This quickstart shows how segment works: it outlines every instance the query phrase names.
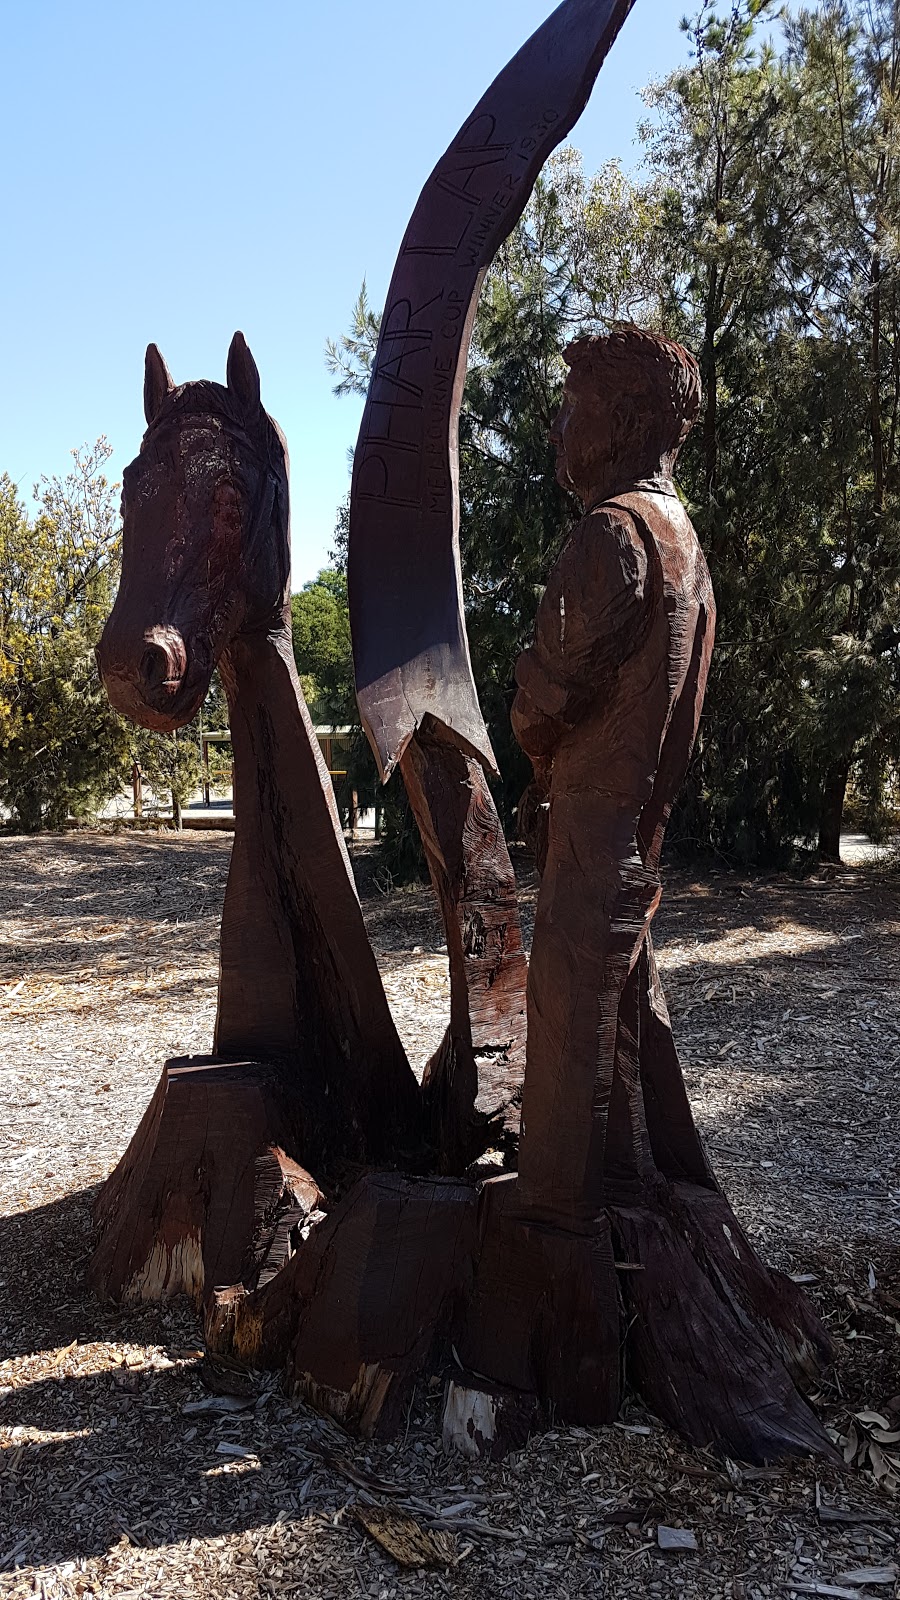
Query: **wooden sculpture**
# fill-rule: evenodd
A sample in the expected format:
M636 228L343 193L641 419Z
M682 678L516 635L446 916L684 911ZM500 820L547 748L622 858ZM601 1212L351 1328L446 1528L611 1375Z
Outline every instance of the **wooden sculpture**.
M124 582L98 652L113 703L147 725L170 729L191 716L221 661L235 738L238 831L223 920L221 989L214 1058L170 1065L127 1154L100 1195L95 1283L118 1297L189 1290L204 1299L209 1347L256 1366L280 1367L291 1390L365 1435L397 1428L421 1373L446 1376L446 1444L496 1454L552 1418L589 1425L614 1418L626 1379L690 1439L754 1461L830 1446L798 1386L828 1355L827 1340L797 1288L759 1261L710 1172L691 1117L650 939L665 825L694 741L712 645L714 602L704 559L671 480L675 457L700 405L696 364L674 343L633 329L575 343L556 435L562 478L582 498L586 513L549 578L532 646L519 661L514 726L549 805L549 829L527 997L527 1059L518 1170L479 1184L467 1163L501 1122L514 1167L524 968L510 868L483 771L494 763L473 687L460 600L456 434L467 342L481 273L524 205L542 159L573 122L631 0L565 0L489 90L426 185L397 260L355 462L351 520L351 605L360 707L384 774L399 762L422 834L447 928L453 996L449 1031L419 1093L398 1042L360 916L334 808L292 665L287 606L287 469L283 440L260 406L258 373L239 334L229 354L228 383L174 386L156 350L147 352L145 444L125 478Z
M629 329L569 347L572 366L556 431L561 471L587 511L551 574L538 614L535 643L520 659L513 723L550 803L549 835L528 987L528 1053L518 1171L483 1183L372 1171L343 1194L280 1270L254 1292L239 1284L212 1297L206 1329L212 1347L258 1365L282 1366L292 1389L361 1432L390 1431L401 1418L417 1373L446 1373L445 1441L464 1449L500 1452L549 1419L593 1425L616 1417L625 1375L660 1413L693 1440L753 1461L830 1447L798 1387L828 1355L827 1339L794 1284L761 1264L712 1176L692 1122L648 932L660 896L659 859L666 821L693 745L712 645L714 607L707 568L671 479L675 456L700 404L697 366L684 350L660 336Z
M420 1094L393 1023L359 908L330 782L301 692L290 641L288 464L284 439L261 405L258 371L240 333L229 351L227 387L202 381L175 387L155 346L148 348L144 391L147 433L123 480L123 565L120 589L97 652L104 683L115 707L144 726L171 731L195 715L218 663L228 698L235 764L236 832L223 914L218 1012L212 1058L169 1063L139 1130L96 1202L103 1235L92 1269L96 1286L116 1297L150 1298L236 1280L254 1282L285 1253L290 1225L316 1204L319 1187L373 1162L414 1161L421 1144Z
M700 379L692 356L661 336L626 327L606 338L580 339L565 352L571 367L555 429L559 481L578 495L586 510L549 577L537 614L534 644L519 658L512 726L549 801L549 826L528 983L528 1046L518 1177L485 1185L481 1205L482 1250L473 1305L457 1348L466 1364L519 1392L536 1392L582 1422L608 1420L618 1405L621 1325L628 1328L626 1361L633 1380L655 1408L695 1441L716 1435L741 1457L821 1442L821 1431L793 1384L827 1355L827 1341L795 1285L761 1265L710 1172L690 1111L648 930L660 899L659 862L666 824L694 743L713 643L715 608L707 566L671 478L677 453L700 408Z
M573 127L633 0L564 0L504 69L465 122L425 184L406 231L390 284L354 460L349 539L349 593L358 697L363 722L384 778L399 764L420 832L446 930L452 999L449 1032L425 1073L431 1125L445 1171L457 1170L485 1146L484 1117L493 1118L508 1145L517 1131L525 1044L525 966L511 864L484 770L496 771L473 680L462 603L459 555L458 421L475 306L486 269L523 210L545 158Z

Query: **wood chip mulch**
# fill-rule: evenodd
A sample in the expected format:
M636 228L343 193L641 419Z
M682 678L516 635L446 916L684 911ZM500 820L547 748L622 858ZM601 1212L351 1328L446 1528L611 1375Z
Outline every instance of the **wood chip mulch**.
M865 866L817 879L670 876L657 927L659 955L693 1103L718 1174L765 1258L805 1280L837 1343L838 1363L816 1400L848 1464L751 1470L686 1448L631 1398L614 1428L555 1430L500 1466L444 1458L439 1445L440 1387L418 1390L402 1440L366 1447L282 1396L271 1377L257 1378L246 1396L218 1395L205 1384L197 1318L183 1303L123 1311L98 1305L83 1288L91 1241L89 1202L133 1133L167 1056L209 1050L215 1009L218 924L231 836L153 835L126 831L0 842L0 1595L154 1600L393 1597L682 1597L687 1600L760 1600L789 1595L890 1596L897 1593L897 1489L900 1467L900 1072L900 873ZM354 850L366 918L405 1043L419 1068L440 1038L448 1009L446 958L428 890L391 891L372 845ZM527 922L536 888L524 861L517 861Z

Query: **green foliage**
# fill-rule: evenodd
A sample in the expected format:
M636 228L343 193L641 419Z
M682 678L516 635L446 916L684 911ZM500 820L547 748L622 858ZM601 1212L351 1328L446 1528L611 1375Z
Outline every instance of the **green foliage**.
M382 803L375 763L359 721L354 680L346 574L343 568L325 568L291 599L293 650L305 697L314 723L335 728L351 728L351 744L345 777L336 783L336 796L340 813L347 820L354 790L363 809Z
M326 568L291 598L293 650L305 696L314 722L337 726L342 726L357 720L346 579L345 572Z
M672 829L690 845L711 843L733 861L775 861L789 853L798 835L834 854L847 774L879 794L897 763L900 710L896 620L900 612L900 516L896 422L900 385L898 298L897 88L900 60L897 6L833 4L786 19L787 47L781 56L753 48L754 10L736 5L724 21L706 4L691 28L695 64L653 92L658 121L651 156L667 186L664 201L668 325L700 354L707 394L703 420L683 454L682 478L713 573L719 607L719 628L701 741Z
M64 477L43 478L35 491L39 509L34 520L27 515L8 476L0 476L0 802L9 813L12 826L27 831L63 827L69 819L90 821L107 801L127 788L134 760L159 794L172 794L178 807L188 800L199 780L198 734L194 723L175 738L138 729L112 711L98 674L94 650L115 597L122 548L116 485L110 484L102 471L112 451L102 438L92 447L73 451L73 470ZM227 728L227 711L216 675L204 715Z
M503 779L494 794L507 825L530 776L530 767L512 737L509 719L516 657L529 640L545 576L579 514L578 503L556 485L549 430L559 405L566 370L561 350L577 333L602 331L617 320L639 317L651 324L658 320L658 290L650 238L653 213L648 194L629 184L616 163L610 163L591 179L585 178L578 153L567 148L550 159L516 229L500 251L487 276L478 309L460 424L462 569L468 628L476 680Z
M137 729L131 739L131 750L144 777L158 797L170 796L175 820L179 824L181 810L189 801L201 783L201 758L195 721L184 728L170 734L159 734Z
M73 452L74 468L65 478L44 478L36 491L40 511L34 521L28 518L7 475L0 477L0 802L10 813L13 825L27 831L64 825L68 817L88 817L120 788L127 752L127 735L121 722L110 709L97 672L93 649L111 604L119 552L119 529L114 490L102 472L111 450L102 438L93 448Z
M613 162L587 179L577 151L565 148L550 159L516 228L488 272L479 302L460 423L462 570L467 623L476 681L503 779L494 788L499 810L509 826L531 770L511 735L509 720L515 659L528 640L545 575L579 513L576 503L554 482L554 455L546 434L559 405L565 369L561 348L580 331L599 331L624 318L658 322L661 287L655 273L652 189L637 189ZM363 291L354 310L350 335L326 349L326 363L338 379L336 393L365 392L377 337L377 320L372 317ZM394 877L401 878L422 861L408 838L411 826L404 806L388 800L385 841ZM336 557L345 560L347 519L342 506L336 531Z
M326 366L337 379L334 390L337 395L365 394L376 347L381 318L370 308L366 283L364 279L351 316L350 332L341 335L337 341L327 339L325 349Z
M527 776L508 718L516 654L528 640L545 575L578 511L556 485L547 435L565 373L560 350L576 332L604 330L621 319L664 328L696 351L704 380L705 410L680 459L680 486L706 550L719 604L718 638L700 737L669 837L686 852L711 850L735 864L785 861L801 838L832 851L848 778L858 814L884 818L891 810L900 758L900 17L896 0L837 0L782 16L780 51L760 31L776 10L771 0L704 1L687 28L693 53L688 66L646 92L645 174L635 182L612 163L588 179L575 152L561 151L548 163L525 213L487 275L476 319L460 428L463 583L476 681L504 778L497 797L507 822ZM348 335L326 353L340 393L365 391L378 329L363 288ZM345 509L335 539L339 558L346 545Z

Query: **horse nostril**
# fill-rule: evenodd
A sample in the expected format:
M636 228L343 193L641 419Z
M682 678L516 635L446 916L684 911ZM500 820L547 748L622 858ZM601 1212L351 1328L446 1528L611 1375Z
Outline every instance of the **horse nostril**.
M170 676L172 663L168 652L160 645L149 645L142 656L140 670L141 680L145 689L152 692L162 687Z

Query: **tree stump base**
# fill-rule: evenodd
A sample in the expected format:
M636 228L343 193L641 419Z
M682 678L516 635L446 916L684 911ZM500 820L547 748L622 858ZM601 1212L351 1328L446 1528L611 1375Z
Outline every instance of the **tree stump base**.
M442 1375L447 1381L443 1431L445 1447L496 1458L553 1421L590 1427L615 1420L627 1380L655 1411L694 1443L755 1463L797 1454L834 1452L794 1381L816 1372L829 1353L828 1340L796 1286L760 1263L720 1191L690 1184L661 1184L626 1204L611 1204L579 1231L531 1215L520 1201L516 1174L489 1180L479 1189L462 1182L372 1172L360 1180L327 1218L310 1232L281 1271L257 1291L240 1286L215 1293L206 1310L209 1348L252 1366L283 1370L287 1389L362 1436L389 1436L402 1421L417 1376Z
M475 1241L475 1190L471 1185L440 1179L415 1179L394 1173L371 1173L359 1180L331 1214L312 1231L279 1274L253 1294L240 1287L215 1294L206 1312L206 1337L210 1352L229 1355L251 1366L284 1369L286 1389L365 1437L389 1436L401 1421L415 1380L424 1370L441 1370L448 1348L447 1333L456 1321L455 1304L468 1278Z
M826 1434L796 1385L813 1380L832 1355L828 1338L801 1292L784 1275L767 1269L753 1250L721 1190L688 1183L662 1184L650 1203L609 1206L608 1213L614 1238L624 1324L627 1328L626 1369L629 1380L655 1412L698 1447L712 1446L737 1459L759 1464L798 1454L833 1454Z
M570 1230L531 1216L520 1204L516 1174L491 1179L482 1186L478 1201L478 1249L473 1278L454 1343L464 1370L486 1376L491 1385L537 1398L544 1415L592 1427L614 1419L620 1401L620 1337L616 1280L610 1226L603 1216L582 1231Z
M170 1060L129 1147L96 1198L93 1214L102 1234L89 1271L91 1285L102 1297L122 1302L157 1301L185 1293L198 1304L219 1284L243 1283L255 1288L277 1272L291 1252L291 1233L316 1207L322 1197L315 1181L285 1152L299 1148L299 1139L276 1068L255 1062L198 1057Z

